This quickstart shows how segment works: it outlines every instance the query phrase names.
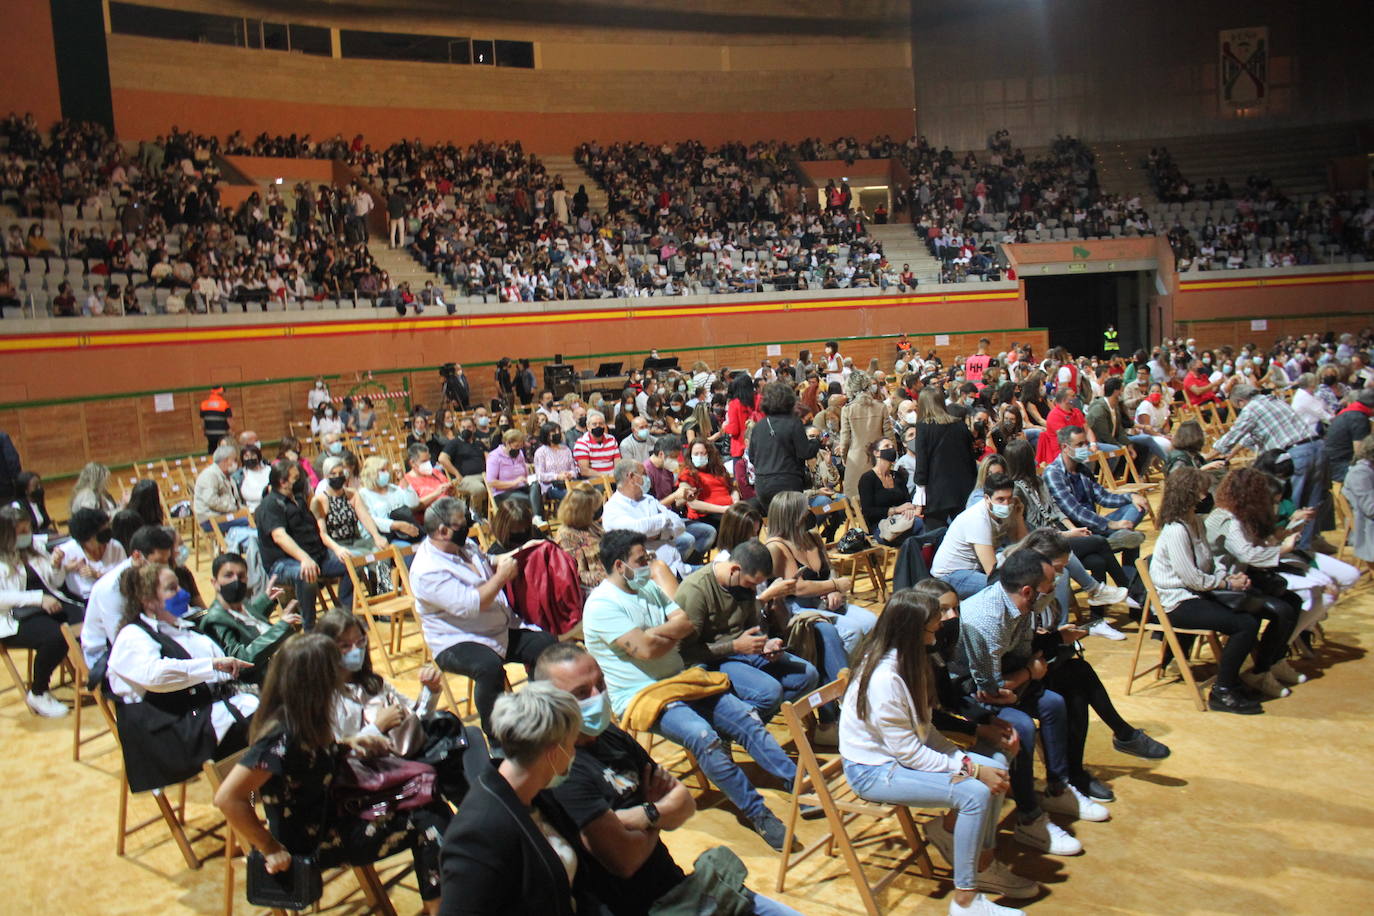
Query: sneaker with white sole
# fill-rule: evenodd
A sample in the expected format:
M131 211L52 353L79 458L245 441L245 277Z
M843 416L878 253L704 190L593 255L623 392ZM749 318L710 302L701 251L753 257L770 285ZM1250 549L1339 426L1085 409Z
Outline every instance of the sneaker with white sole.
M1258 691L1265 699L1276 699L1286 697L1291 694L1291 690L1280 682L1271 670L1259 675L1253 671L1247 671L1240 674L1242 682L1253 690Z
M1102 582L1092 591L1088 593L1089 605L1095 607L1113 605L1126 600L1128 596L1128 592L1126 588Z
M954 839L952 833L944 826L943 818L938 816L924 825L924 833L928 842L935 847L945 861L953 867L954 861Z
M1071 816L1083 821L1100 822L1107 821L1111 816L1107 808L1082 793L1071 784L1067 784L1061 793L1052 796L1048 791L1043 794L1041 803L1044 810Z
M948 912L951 916L1024 916L1024 910L1002 906L994 903L982 894L978 894L968 906L961 906L951 897Z
M29 692L25 696L26 703L30 710L38 716L50 718L60 718L68 715L69 711L68 707L47 692L40 694Z
M1134 598L1128 597L1126 601L1127 607L1132 610L1140 610L1142 607L1141 603Z
M1094 618L1089 624L1087 631L1090 636L1095 636L1115 641L1125 640L1127 636L1116 628L1105 618Z
M976 877L977 889L982 892L1014 899L1028 899L1036 896L1042 891L1038 882L1014 873L1007 865L995 859L988 868L979 872Z
M1012 836L1018 843L1051 855L1068 856L1078 855L1084 851L1080 841L1049 820L1048 815L1042 813L1037 819L1029 823L1018 823Z
M1304 683L1309 679L1306 675L1291 666L1287 659L1272 664L1270 671L1280 683L1291 686Z

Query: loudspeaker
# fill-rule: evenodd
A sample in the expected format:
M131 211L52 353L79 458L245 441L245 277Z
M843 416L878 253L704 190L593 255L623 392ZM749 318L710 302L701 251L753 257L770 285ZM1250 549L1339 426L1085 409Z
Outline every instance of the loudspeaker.
M564 395L576 391L575 380L575 368L571 365L560 363L544 365L544 388L552 391L556 399L561 399Z

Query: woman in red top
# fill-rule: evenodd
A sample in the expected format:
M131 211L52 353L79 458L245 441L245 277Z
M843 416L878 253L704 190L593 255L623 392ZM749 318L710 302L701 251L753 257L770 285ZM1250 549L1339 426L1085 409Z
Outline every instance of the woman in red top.
M761 395L756 390L753 380L747 372L742 372L730 382L730 398L723 430L730 437L730 454L732 459L736 459L743 455L747 442L747 423L757 421L762 415L759 406Z
M1058 457L1061 451L1057 436L1058 430L1070 426L1078 426L1083 428L1091 440L1095 437L1087 426L1085 416L1081 408L1076 390L1062 386L1055 391L1054 404L1047 417L1045 431L1038 438L1036 450L1036 461L1042 464L1051 462Z
M679 474L679 482L686 483L696 491L688 503L688 518L715 525L727 509L740 499L731 476L725 467L718 452L709 442L698 440L691 444L687 460Z

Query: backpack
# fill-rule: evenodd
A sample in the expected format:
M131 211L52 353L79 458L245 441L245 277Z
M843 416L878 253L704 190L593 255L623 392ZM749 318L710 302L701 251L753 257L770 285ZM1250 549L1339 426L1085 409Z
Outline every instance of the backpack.
M569 553L551 541L543 541L522 550L518 555L520 574L513 580L511 588L514 606L523 618L555 636L560 636L579 626L583 612L583 593L575 561Z

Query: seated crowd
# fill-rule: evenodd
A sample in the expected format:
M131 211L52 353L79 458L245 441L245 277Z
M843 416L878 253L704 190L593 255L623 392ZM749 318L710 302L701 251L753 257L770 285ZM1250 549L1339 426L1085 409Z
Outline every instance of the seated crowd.
M1111 732L1115 752L1157 760L1171 751L1121 714L1079 643L1090 636L1115 640L1153 595L1175 626L1227 635L1207 704L1218 712L1254 715L1303 684L1313 632L1360 574L1325 542L1335 478L1355 517L1352 546L1363 560L1374 558L1374 391L1367 334L1284 339L1267 352L1168 341L1127 361L980 347L947 363L900 338L891 354L857 370L835 342L754 368L639 369L613 398L537 391L528 361L501 360L493 380L502 410L478 406L462 366L445 367L436 408L408 414L403 466L361 450L380 429L371 405L347 403L337 416L323 382L312 394L312 447L286 436L270 462L252 430L221 441L195 482L191 511L232 545L209 564L210 594L203 596L153 481L138 482L121 505L102 465L88 465L74 490L65 539L47 514L41 478L29 472L0 516L0 639L35 654L27 704L39 716L67 715L50 682L67 651L63 629L79 626L83 660L116 708L127 779L134 792L176 785L209 761L246 749L215 795L228 820L272 871L366 863L408 848L426 913L692 912L726 892L742 914L796 912L747 888L743 863L725 846L704 851L688 874L661 839L694 816L694 796L635 740L651 736L681 747L769 847L782 853L795 838L761 790L791 792L798 767L766 726L781 707L850 672L843 696L818 708L813 744L840 756L847 782L863 800L940 810L923 833L953 871L949 913L1017 913L990 898L1033 899L1043 889L994 855L1003 803L1013 802L1012 839L1040 855L1075 856L1085 843L1054 820L1107 821L1116 793L1086 755L1092 711ZM414 701L373 670L364 593L386 591L404 580L430 657ZM433 772L432 785L362 817L323 786L379 755ZM835 520L855 551L893 549L896 590L878 606L858 604ZM1140 478L1164 472L1148 588L1136 569L1153 506L1108 484L1131 466ZM452 673L470 679L476 725L437 708ZM1202 428L1225 415L1227 426L1207 447ZM512 687L507 664L522 664L531 682ZM799 805L801 819L825 817L823 808ZM250 506L254 520L216 520ZM337 607L318 607L335 582Z

